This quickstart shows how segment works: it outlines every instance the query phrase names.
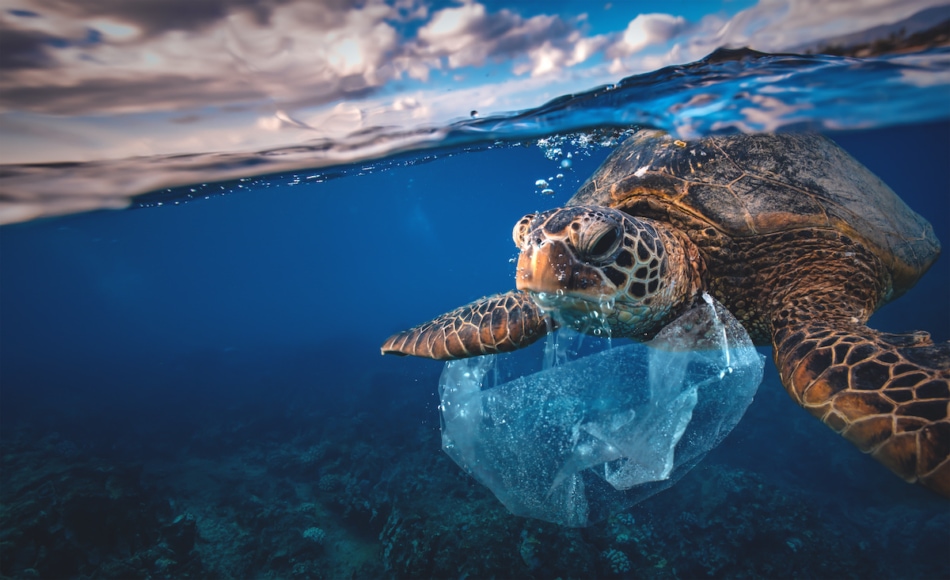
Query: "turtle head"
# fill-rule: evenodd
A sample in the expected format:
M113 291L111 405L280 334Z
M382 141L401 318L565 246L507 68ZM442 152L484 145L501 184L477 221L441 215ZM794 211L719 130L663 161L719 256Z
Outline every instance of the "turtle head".
M528 292L542 310L550 312L559 323L590 334L649 339L700 290L699 253L685 237L652 220L632 217L618 210L596 206L574 206L524 216L515 226L512 237L521 251L518 262L516 278L517 289Z
M596 206L575 206L525 216L514 227L513 238L521 251L516 275L518 291L484 297L388 338L380 350L385 354L410 355L439 359L452 359L511 351L527 346L558 326L568 326L585 333L646 340L656 334L670 318L691 306L701 289L702 265L698 248L683 234L657 221L635 218L614 209Z

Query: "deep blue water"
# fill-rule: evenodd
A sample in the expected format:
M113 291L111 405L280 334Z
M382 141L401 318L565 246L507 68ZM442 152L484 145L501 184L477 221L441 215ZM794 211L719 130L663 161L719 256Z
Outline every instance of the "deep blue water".
M388 335L476 298L513 286L511 227L524 213L561 205L609 152L609 148L576 149L567 171L537 147L503 146L445 153L423 164L408 155L389 164L320 183L277 177L251 182L238 194L124 211L90 213L0 227L0 432L4 521L0 564L4 575L54 577L470 577L947 577L950 506L928 490L905 484L802 411L785 395L770 361L758 396L736 431L681 483L624 515L579 531L513 517L441 452L436 391L440 362L379 356L379 345ZM836 141L886 181L908 204L932 222L939 239L950 244L950 123L940 122L831 134ZM914 289L876 314L870 324L889 331L928 330L936 340L950 340L950 262L944 256ZM533 182L559 174L554 196L541 196ZM314 527L326 535L318 541L304 534Z

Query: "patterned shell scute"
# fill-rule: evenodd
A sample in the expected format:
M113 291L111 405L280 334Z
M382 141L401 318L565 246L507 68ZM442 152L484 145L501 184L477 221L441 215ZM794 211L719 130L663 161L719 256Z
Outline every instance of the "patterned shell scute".
M939 254L939 244L929 223L908 207L887 185L828 138L817 134L769 134L717 136L690 142L680 141L660 131L642 130L627 139L577 192L569 204L604 205L621 208L647 203L691 214L736 238L804 228L833 229L862 240L888 266L898 287L911 283L925 271Z

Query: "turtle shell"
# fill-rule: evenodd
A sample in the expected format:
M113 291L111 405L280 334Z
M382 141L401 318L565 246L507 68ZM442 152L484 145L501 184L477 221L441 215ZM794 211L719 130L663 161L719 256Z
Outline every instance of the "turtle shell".
M637 208L652 208L649 217L657 218L672 213L685 214L734 238L805 229L832 229L860 240L881 259L892 275L893 298L912 286L938 257L941 248L930 223L910 209L886 184L828 138L818 134L738 134L685 142L659 131L641 130L627 139L581 187L567 205L601 205L625 210L634 215L641 215Z

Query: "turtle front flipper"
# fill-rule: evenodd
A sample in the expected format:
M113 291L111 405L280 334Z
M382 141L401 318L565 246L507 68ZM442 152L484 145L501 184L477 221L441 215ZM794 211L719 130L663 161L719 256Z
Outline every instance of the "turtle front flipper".
M950 496L950 420L947 413L950 400L950 343L933 344L925 331L904 335L886 334L846 319L792 323L777 330L773 337L775 362L787 391L801 405L863 451L870 454L908 482L918 482L944 496Z
M381 349L382 354L410 355L441 360L465 358L474 356L513 351L527 346L555 329L556 325L551 317L546 313L524 292L512 291L482 298L438 317L426 323L396 334L385 341Z

